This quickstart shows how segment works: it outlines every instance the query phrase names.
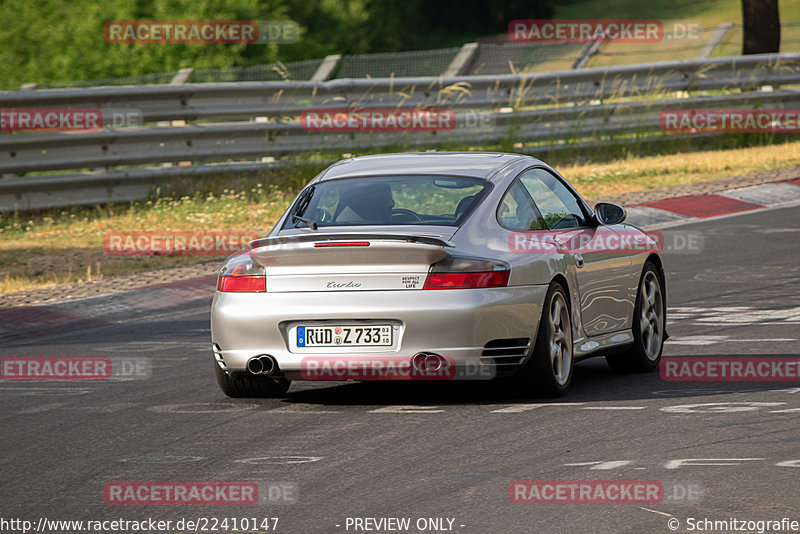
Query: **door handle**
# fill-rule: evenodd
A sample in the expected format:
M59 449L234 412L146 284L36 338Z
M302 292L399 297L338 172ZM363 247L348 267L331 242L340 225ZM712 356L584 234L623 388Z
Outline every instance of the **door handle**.
M584 265L584 259L582 254L575 254L574 258L575 256L576 266L581 269Z

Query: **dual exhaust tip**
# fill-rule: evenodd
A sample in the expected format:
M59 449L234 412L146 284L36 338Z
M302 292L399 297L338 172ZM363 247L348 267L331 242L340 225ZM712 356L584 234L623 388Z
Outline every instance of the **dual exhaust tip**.
M278 364L274 357L270 355L259 355L249 359L247 363L247 368L250 373L258 375L274 375L279 369Z

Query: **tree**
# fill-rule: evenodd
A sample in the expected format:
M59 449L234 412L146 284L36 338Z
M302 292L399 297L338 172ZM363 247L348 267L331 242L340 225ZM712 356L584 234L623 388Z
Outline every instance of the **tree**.
M109 20L281 20L287 18L283 0L175 0L154 2L145 0L35 0L0 0L0 89L16 89L25 82L45 83L145 75L152 73L175 73L179 68L212 69L270 63L278 59L278 45L214 44L110 44L104 39L103 26Z
M743 28L743 54L779 53L781 28L779 16L778 0L742 0Z

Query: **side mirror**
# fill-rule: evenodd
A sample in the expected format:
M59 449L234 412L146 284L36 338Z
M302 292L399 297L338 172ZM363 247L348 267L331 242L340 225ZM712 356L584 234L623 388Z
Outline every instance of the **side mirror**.
M596 220L602 225L611 225L618 224L624 221L627 215L626 210L621 206L611 203L601 202L596 204L594 208Z

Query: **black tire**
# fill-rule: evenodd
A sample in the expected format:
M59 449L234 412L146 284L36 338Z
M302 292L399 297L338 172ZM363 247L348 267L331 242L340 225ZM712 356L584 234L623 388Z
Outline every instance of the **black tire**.
M666 305L661 279L655 265L648 261L644 266L637 290L633 320L633 343L623 351L613 354L606 355L606 361L613 370L622 373L651 372L658 368L663 350L663 345L666 338L665 328L666 322Z
M283 397L290 387L291 381L280 378L260 377L250 377L238 373L235 378L230 376L215 362L214 363L217 382L220 388L228 397L237 398L270 398Z
M545 298L533 353L518 375L519 385L523 392L529 395L548 397L561 397L567 390L571 382L574 364L572 341L572 327L568 296L564 288L559 283L552 283Z

